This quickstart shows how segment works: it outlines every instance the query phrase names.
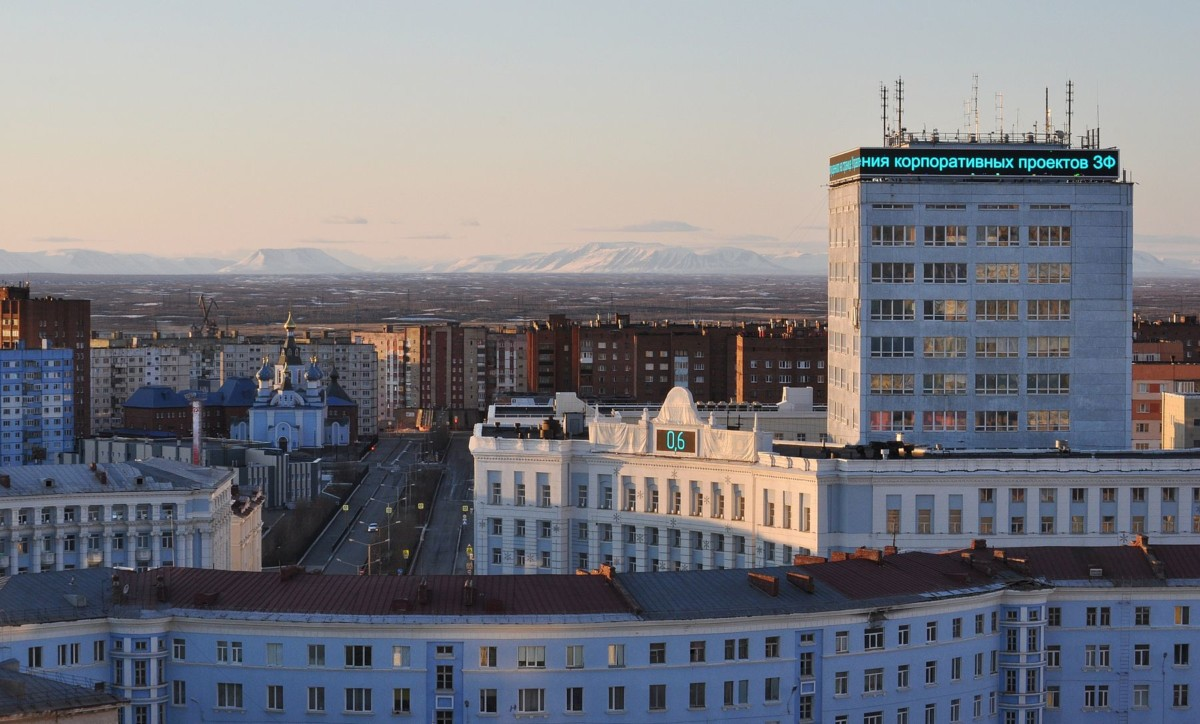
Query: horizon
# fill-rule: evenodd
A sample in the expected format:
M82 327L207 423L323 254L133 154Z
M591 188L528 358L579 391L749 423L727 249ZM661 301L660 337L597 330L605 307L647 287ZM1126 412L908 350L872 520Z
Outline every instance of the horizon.
M1200 15L1192 5L1157 14L1114 2L1071 2L1040 9L1034 27L1023 13L998 14L988 7L924 1L907 9L915 34L869 3L824 7L778 3L734 8L715 2L609 6L455 3L433 6L276 2L192 6L27 4L4 9L0 55L14 71L0 81L10 105L0 146L7 168L0 191L10 202L0 229L0 249L23 252L75 248L125 253L197 252L238 259L260 248L312 247L374 261L542 252L614 240L823 253L826 243L826 160L845 149L878 144L881 134L879 86L904 76L907 127L952 133L975 124L964 108L978 82L979 129L1024 132L1043 122L1047 88L1054 128L1065 127L1065 82L1075 81L1073 136L1100 127L1103 143L1118 146L1138 188L1135 230L1146 252L1171 258L1194 248L1200 214L1187 193L1198 150L1159 130L1173 119L1196 118L1200 99L1168 89L1190 87L1190 33ZM970 39L971 61L952 67L929 43ZM1088 39L1114 36L1124 53Z

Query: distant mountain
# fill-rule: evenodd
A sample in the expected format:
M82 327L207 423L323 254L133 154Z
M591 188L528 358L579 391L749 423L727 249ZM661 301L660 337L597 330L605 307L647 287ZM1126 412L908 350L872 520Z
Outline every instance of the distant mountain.
M1135 277L1190 277L1200 275L1200 260L1194 259L1164 259L1145 252L1133 251L1133 272Z
M221 267L229 264L228 260L199 257L171 258L142 254L109 253L86 249L61 249L47 252L11 252L0 250L0 269L9 274L43 273L138 275L174 275L215 273Z
M545 253L533 253L516 256L498 255L477 256L439 267L437 271L483 273L588 273L611 274L713 274L760 275L826 274L827 263L825 255L788 254L773 257L737 247L701 249L652 243L624 242L603 242Z
M322 250L314 248L299 248L271 249L258 250L237 262L218 269L217 274L273 274L289 275L318 273L325 274L360 273L360 269L344 264Z

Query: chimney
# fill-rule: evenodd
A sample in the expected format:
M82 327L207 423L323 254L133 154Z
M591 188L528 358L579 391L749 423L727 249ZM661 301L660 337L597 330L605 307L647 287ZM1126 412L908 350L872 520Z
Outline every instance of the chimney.
M9 474L5 473L0 474L0 488L4 488L6 489L11 488L11 478Z
M807 593L815 593L815 584L811 576L804 574L793 572L787 572L787 578L788 582Z

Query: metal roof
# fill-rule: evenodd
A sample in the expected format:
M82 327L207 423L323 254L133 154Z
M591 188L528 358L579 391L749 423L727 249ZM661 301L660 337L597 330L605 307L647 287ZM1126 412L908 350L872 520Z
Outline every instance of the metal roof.
M0 467L0 476L7 476L8 487L0 486L0 499L22 496L53 496L101 492L116 493L155 491L188 490L199 488L215 488L234 475L233 471L224 468L198 467L187 463L162 459L119 463L100 463L93 467L87 464L60 464Z
M76 716L82 711L103 711L117 708L125 703L123 699L94 685L86 687L17 671L14 665L19 663L13 659L0 664L0 717L26 720L25 715L52 714L56 712L69 712Z

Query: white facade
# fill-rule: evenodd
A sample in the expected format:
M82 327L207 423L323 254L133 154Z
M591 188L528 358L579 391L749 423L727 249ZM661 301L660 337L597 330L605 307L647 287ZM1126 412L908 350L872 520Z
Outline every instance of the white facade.
M247 500L235 507L231 490L236 477L232 469L202 468L171 461L157 460L93 465L52 465L0 468L0 570L6 575L99 567L151 568L165 566L214 568L230 570L259 570L261 566L261 510Z
M980 536L1002 545L1110 545L1143 532L1173 543L1200 543L1200 457L1184 454L946 454L876 460L805 457L772 452L769 434L715 429L682 403L687 391L676 388L657 417L630 424L613 419L591 419L588 439L549 440L502 437L486 425L477 426L470 444L475 460L475 566L480 573L562 573L610 564L622 571L675 570L748 567L789 563L795 553L825 554L866 546L935 551L965 546ZM669 452L656 443L662 433L686 430L696 432L696 452Z
M829 431L834 442L850 444L892 440L899 434L931 446L972 449L1046 449L1062 438L1078 449L1126 449L1130 438L1132 271L1132 185L1121 181L1027 175L1015 177L985 175L949 178L920 174L836 179L832 163L829 202ZM936 144L930 148L969 155L981 145ZM1022 147L994 144L988 150L1023 152Z

